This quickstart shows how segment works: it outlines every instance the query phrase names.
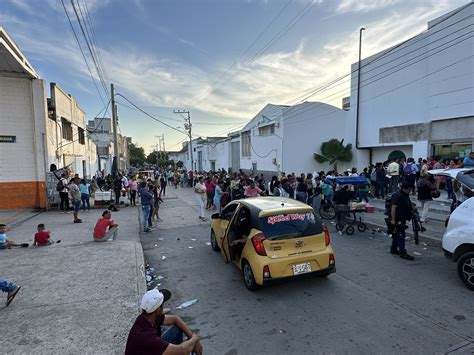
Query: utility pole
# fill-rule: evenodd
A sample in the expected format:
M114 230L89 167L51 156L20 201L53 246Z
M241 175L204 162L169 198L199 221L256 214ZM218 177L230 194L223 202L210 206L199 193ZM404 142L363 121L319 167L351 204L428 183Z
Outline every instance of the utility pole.
M117 176L119 169L119 147L118 143L117 124L117 116L115 100L115 94L114 85L115 84L111 83L111 94L112 116L112 121L114 140L114 154L112 166L112 175L114 178Z
M359 38L359 53L358 68L357 89L357 93L356 114L356 145L356 149L359 149L359 124L360 102L360 93L361 71L361 59L362 37L362 32L366 29L362 27L361 29L360 27Z
M175 115L176 114L180 114L185 120L185 122L184 127L189 137L189 147L190 153L191 167L191 171L194 171L193 149L192 144L192 126L190 118L190 111L184 110L174 110ZM187 114L187 117L183 116L183 114Z
M152 145L151 148L153 148L156 153L156 158L157 170L159 167L159 146L157 143L156 145Z

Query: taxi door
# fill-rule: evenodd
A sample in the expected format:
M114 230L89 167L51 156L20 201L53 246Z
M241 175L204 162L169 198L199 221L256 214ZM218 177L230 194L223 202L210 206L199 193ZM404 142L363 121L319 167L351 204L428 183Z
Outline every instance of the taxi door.
M226 263L230 262L229 245L226 237L229 225L239 205L238 203L230 203L222 210L221 214L215 223L217 224L215 230L217 242L221 253Z

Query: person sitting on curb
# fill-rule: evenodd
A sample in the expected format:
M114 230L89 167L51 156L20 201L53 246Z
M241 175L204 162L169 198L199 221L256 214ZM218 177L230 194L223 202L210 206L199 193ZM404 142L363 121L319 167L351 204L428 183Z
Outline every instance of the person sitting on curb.
M7 230L7 225L5 224L0 224L0 250L3 249L11 249L11 247L20 247L24 248L30 246L28 245L30 244L26 243L19 244L13 241L9 240L8 239L6 234Z
M142 299L141 304L142 314L138 316L129 333L126 346L125 355L144 354L162 354L166 355L181 354L186 355L192 352L201 355L202 353L202 348L199 337L191 331L184 321L178 316L163 314L163 303L171 298L171 292L165 289L159 290L155 288L145 293ZM165 332L161 332L161 325L170 326ZM183 342L183 332L189 339Z
M55 243L55 241L51 239L50 234L50 232L46 229L44 224L38 224L37 228L37 232L34 237L34 240L33 245L36 246L47 246ZM60 241L61 240L56 241L59 243Z
M0 290L7 293L7 297L6 306L8 307L15 297L19 290L20 290L21 286L18 286L13 283L9 282L8 280L0 279Z
M95 226L93 235L94 241L99 242L103 242L108 240L112 235L112 240L116 239L118 228L118 224L115 224L111 217L112 216L111 211L107 210L102 213L102 217L97 221Z

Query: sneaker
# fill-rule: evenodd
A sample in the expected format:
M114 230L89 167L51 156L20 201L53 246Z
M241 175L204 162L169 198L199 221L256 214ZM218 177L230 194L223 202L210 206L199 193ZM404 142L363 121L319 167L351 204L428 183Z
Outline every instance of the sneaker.
M156 225L152 225L148 228L151 229L155 229L158 227Z
M411 261L415 260L415 258L414 257L410 255L405 252L406 253L402 253L398 256L400 256L400 258Z
M74 220L74 223L82 223L82 220L81 219L78 219Z
M399 255L400 254L398 250L390 250L390 253L395 255Z
M73 212L70 211L66 211L65 213L69 214Z
M152 231L150 229L146 229L145 228L144 233L149 233Z
M65 211L62 211L59 213L64 214L65 214Z

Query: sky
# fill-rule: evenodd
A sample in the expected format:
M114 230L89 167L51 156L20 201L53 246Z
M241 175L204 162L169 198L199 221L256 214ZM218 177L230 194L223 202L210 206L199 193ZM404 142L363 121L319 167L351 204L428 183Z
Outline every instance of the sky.
M120 131L150 153L157 142L156 136L164 134L167 151L179 150L186 136L183 132L184 118L173 110L190 110L194 137L223 136L242 127L268 103L291 105L303 100L324 102L340 107L342 98L349 95L349 82L307 97L314 90L349 72L351 64L357 61L359 28L364 27L362 59L424 31L429 21L466 4L470 0L72 0L86 33L93 33L92 51L97 54L106 89L114 82L116 92L169 126L156 121L136 109L122 97L117 96ZM62 0L90 67L89 72L69 23L61 0L0 0L0 23L46 83L54 82L76 98L90 120L103 110L110 99L100 81L70 0Z

